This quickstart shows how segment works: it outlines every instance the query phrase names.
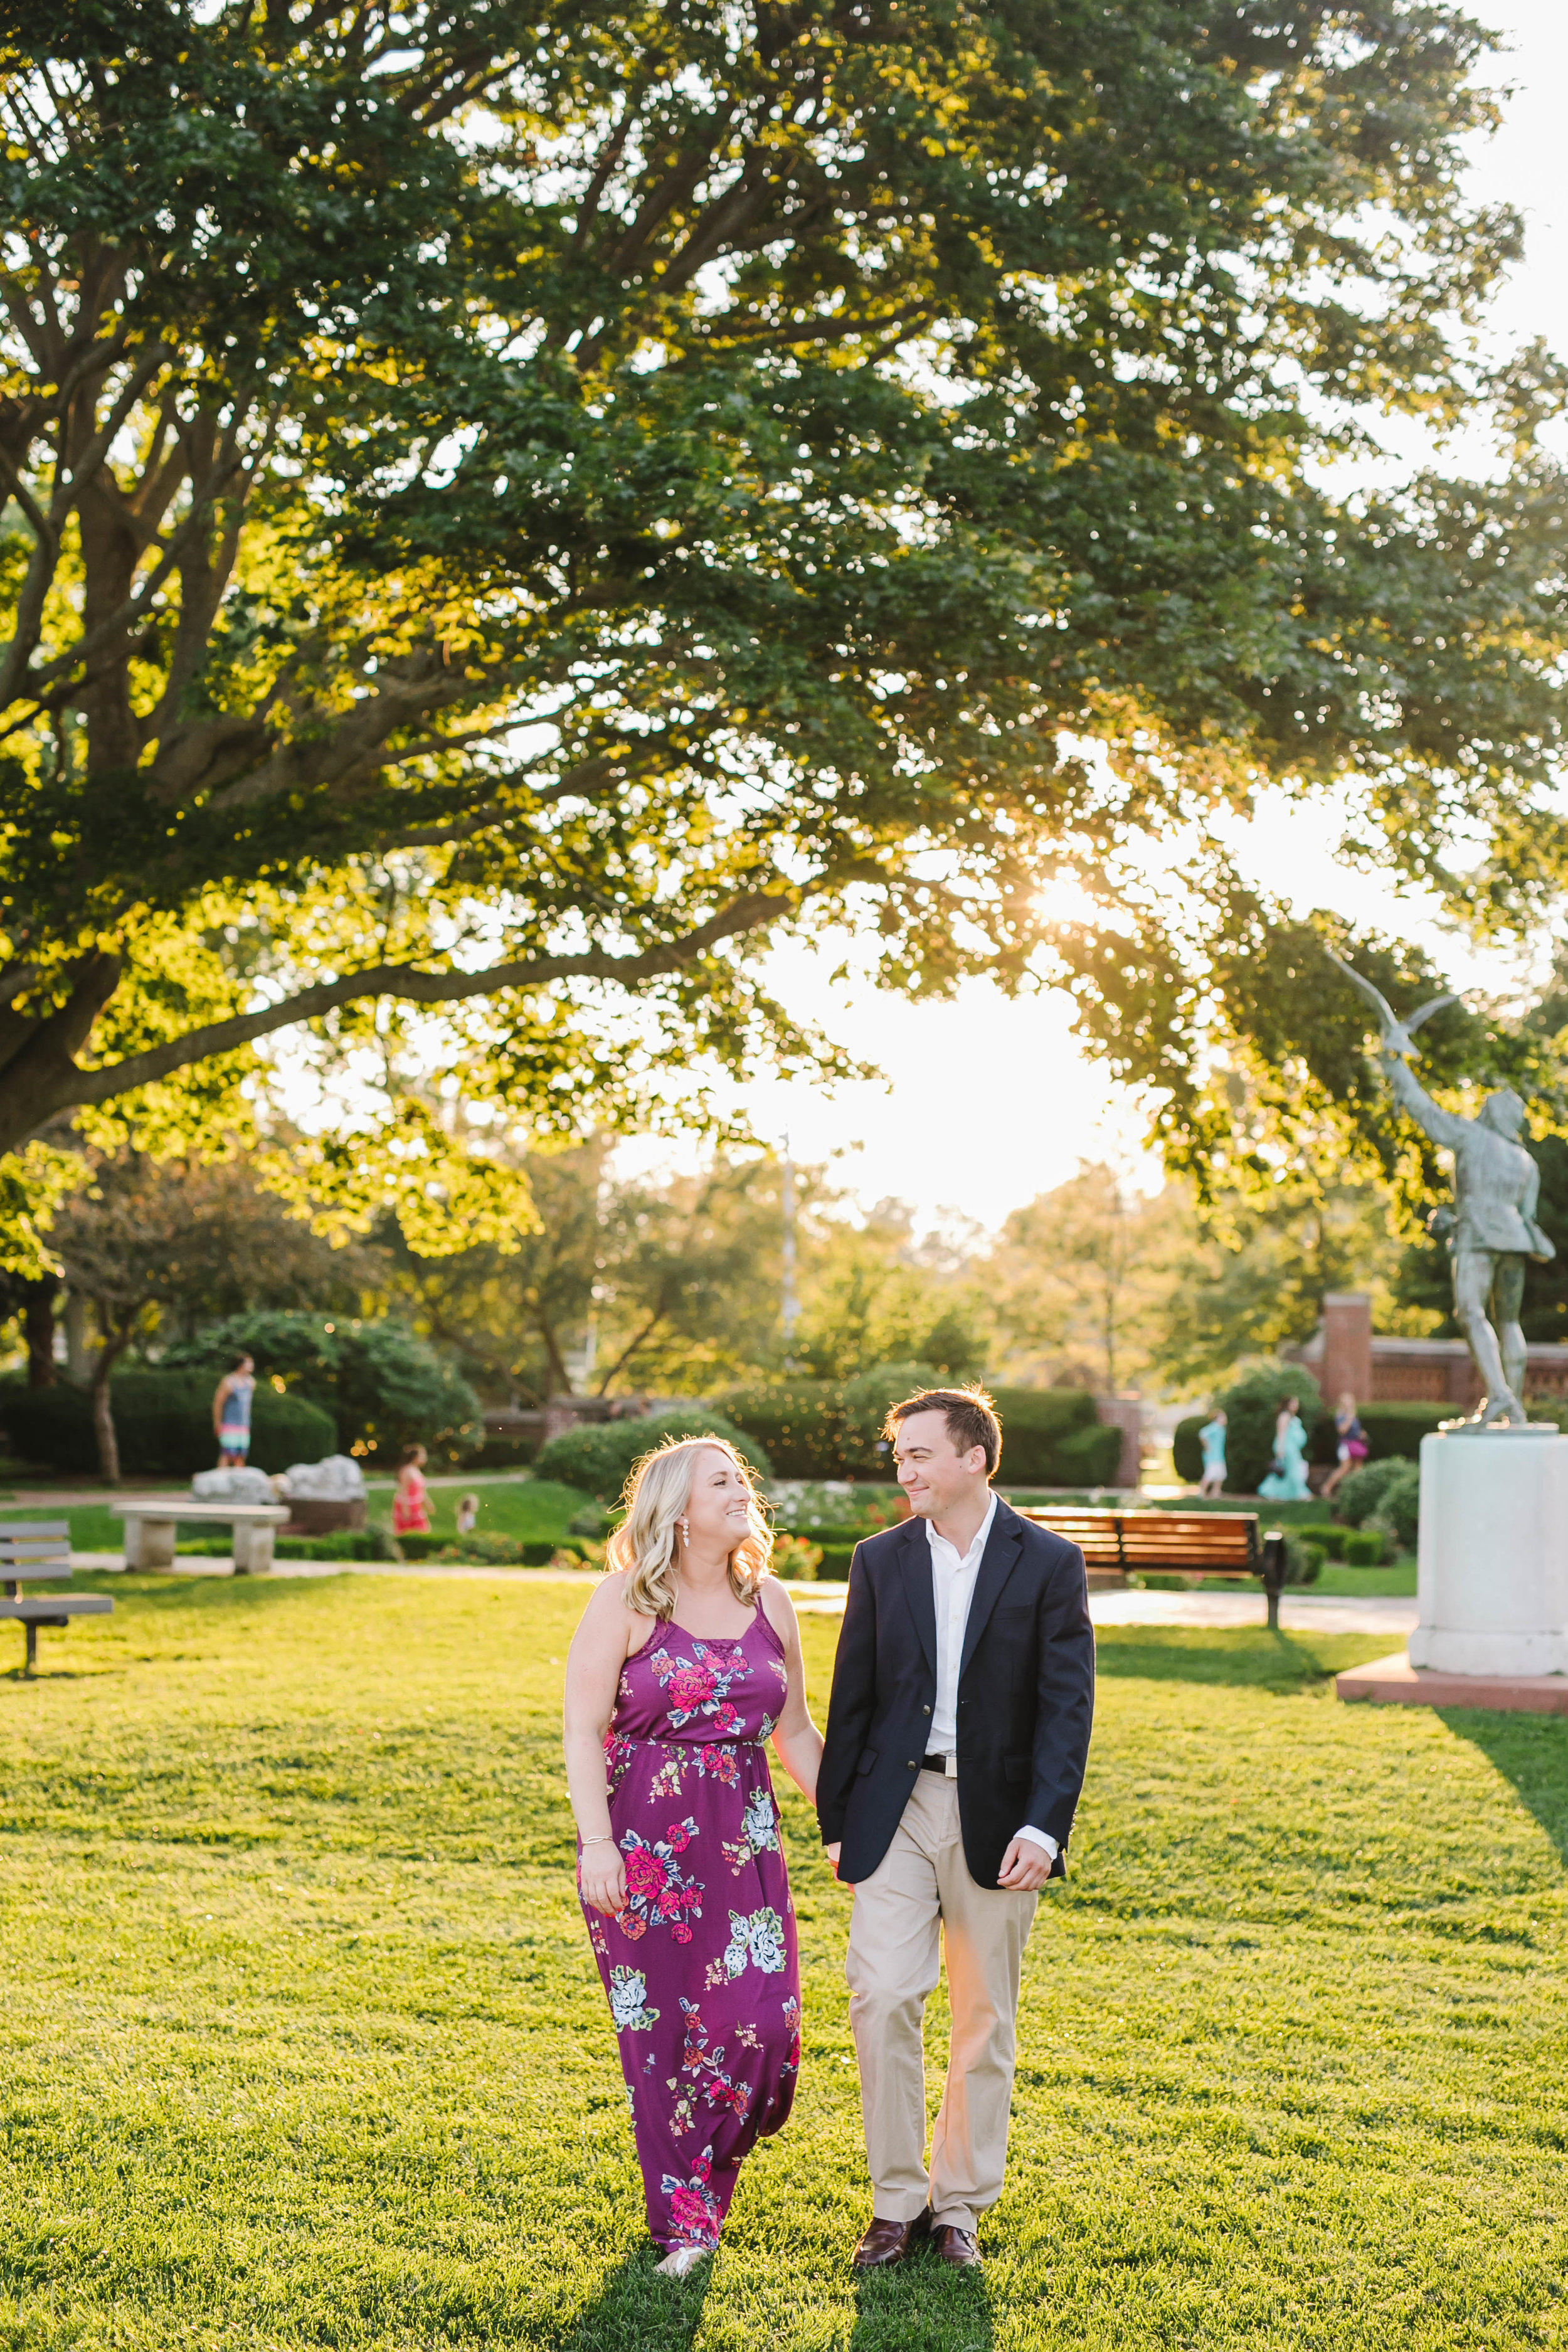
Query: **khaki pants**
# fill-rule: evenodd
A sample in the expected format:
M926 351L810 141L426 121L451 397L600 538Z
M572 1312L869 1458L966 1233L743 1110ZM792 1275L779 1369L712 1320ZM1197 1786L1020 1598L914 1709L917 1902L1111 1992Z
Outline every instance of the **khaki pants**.
M1021 1962L1036 1909L1036 1895L980 1887L969 1875L961 1840L956 1782L922 1770L881 1865L856 1886L847 1965L876 2219L911 2221L930 2203L934 2221L971 2231L1002 2190L1009 2125ZM924 2157L926 2121L922 2028L925 2001L940 1978L940 1938L945 1945L952 2020L950 2061L927 2173Z

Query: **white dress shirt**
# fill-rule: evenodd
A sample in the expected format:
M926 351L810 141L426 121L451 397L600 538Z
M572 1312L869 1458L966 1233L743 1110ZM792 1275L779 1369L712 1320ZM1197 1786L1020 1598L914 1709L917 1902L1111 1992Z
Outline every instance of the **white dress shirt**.
M988 1510L967 1550L961 1556L953 1543L940 1534L931 1519L925 1521L931 1562L937 1643L937 1686L927 1752L953 1757L957 1748L957 1689L968 1618L977 1574L995 1517L996 1496L993 1494ZM1042 1846L1054 1860L1059 1850L1058 1842L1038 1828L1026 1824L1016 1833Z

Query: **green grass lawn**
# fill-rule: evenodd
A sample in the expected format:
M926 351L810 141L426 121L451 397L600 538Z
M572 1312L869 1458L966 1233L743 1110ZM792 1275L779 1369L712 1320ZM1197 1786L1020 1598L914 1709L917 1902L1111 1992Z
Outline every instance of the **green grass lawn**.
M486 1481L477 1478L470 1486L433 1488L429 1497L432 1528L435 1533L453 1534L457 1502L462 1493L473 1490L479 1497L479 1528L484 1531L510 1535L526 1541L556 1541L567 1533L571 1519L590 1499L572 1487L543 1480ZM62 1512L41 1505L0 1510L0 1520L65 1517L69 1521L71 1544L76 1550L121 1550L123 1544L123 1524L104 1503L73 1506ZM391 1523L391 1488L372 1489L369 1498L369 1516Z
M826 1874L804 1805L784 1801L805 1972L805 2057L794 2122L747 2166L712 2274L679 2286L652 2279L612 2038L574 1896L557 1730L562 1661L583 1596L568 1588L344 1578L301 1583L101 1579L117 1613L43 1637L39 1680L0 1679L6 2041L0 2178L0 2345L8 2352L405 2352L505 2345L577 2352L795 2352L1233 2347L1461 2352L1563 2342L1563 1840L1568 1837L1568 1721L1337 1706L1326 1675L1379 1646L1362 1639L1115 1630L1102 1633L1099 1731L1070 1880L1044 1902L1027 1961L1012 2163L983 2279L918 2265L858 2286L847 2255L868 2212L841 1970L848 1901ZM805 1637L820 1696L837 1627L811 1618Z

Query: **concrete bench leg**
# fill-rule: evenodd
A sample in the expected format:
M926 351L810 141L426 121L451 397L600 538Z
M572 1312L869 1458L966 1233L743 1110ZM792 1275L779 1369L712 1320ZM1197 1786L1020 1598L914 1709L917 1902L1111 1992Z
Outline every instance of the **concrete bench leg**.
M171 1569L174 1563L176 1526L175 1519L127 1517L124 1531L125 1563L128 1570L155 1570Z
M238 1523L234 1528L234 1561L237 1574L266 1575L273 1571L275 1528L270 1524Z

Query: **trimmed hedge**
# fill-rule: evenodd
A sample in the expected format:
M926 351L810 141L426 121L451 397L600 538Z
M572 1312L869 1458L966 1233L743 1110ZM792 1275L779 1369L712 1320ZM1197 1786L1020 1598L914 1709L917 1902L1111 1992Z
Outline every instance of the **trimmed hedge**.
M799 1380L727 1391L723 1410L737 1426L765 1447L779 1476L816 1480L888 1475L887 1451L879 1452L879 1433L889 1406L921 1387L939 1384L923 1366L892 1364L846 1383ZM1113 1480L1121 1457L1121 1431L1100 1423L1092 1395L1083 1391L1005 1388L993 1391L1003 1432L1002 1475L1005 1483L1025 1486L1096 1487Z
M213 1379L207 1372L128 1370L110 1380L110 1397L122 1471L133 1476L184 1477L216 1465L218 1448L212 1424ZM0 1424L10 1450L20 1459L70 1475L96 1475L99 1465L89 1390L67 1382L39 1391L8 1383L0 1388ZM259 1381L253 1393L250 1464L270 1474L283 1471L296 1462L320 1460L336 1451L336 1432L331 1416L304 1398L278 1392Z
M536 1463L538 1476L574 1486L606 1504L617 1500L636 1462L668 1437L717 1436L734 1446L762 1479L772 1475L772 1464L752 1436L718 1413L694 1407L654 1416L582 1425L552 1440L540 1451Z

